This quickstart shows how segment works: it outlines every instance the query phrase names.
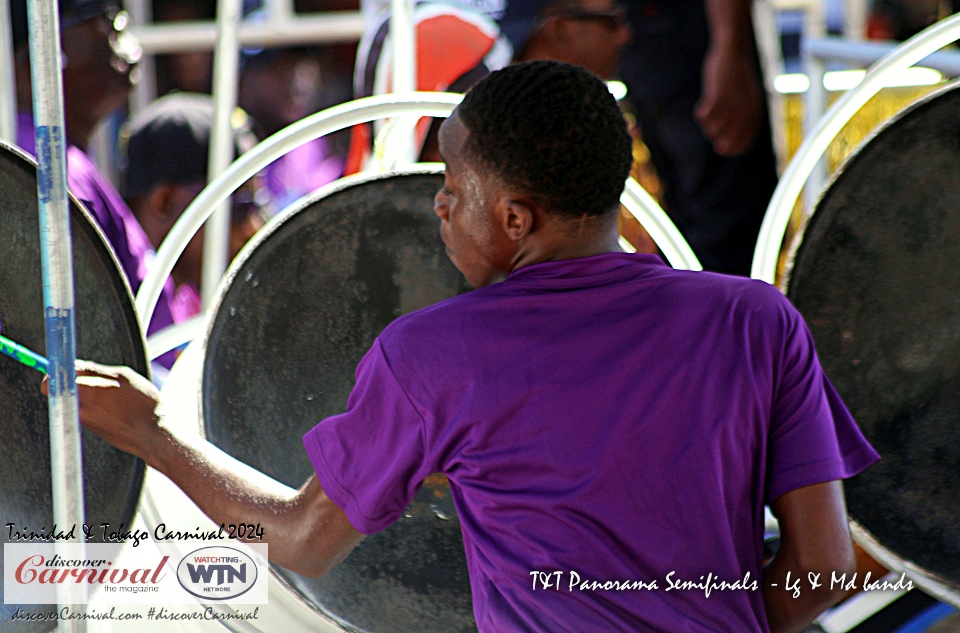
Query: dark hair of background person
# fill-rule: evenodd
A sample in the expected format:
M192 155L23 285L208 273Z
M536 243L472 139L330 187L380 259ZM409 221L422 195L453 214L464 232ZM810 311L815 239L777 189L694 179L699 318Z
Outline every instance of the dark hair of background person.
M172 93L158 99L136 114L126 125L121 137L127 160L123 173L121 192L127 200L144 195L160 183L190 185L207 182L210 134L214 124L215 106L212 97L206 94L184 93ZM236 110L230 120L237 157L256 145L257 139L249 128L245 113Z
M530 194L551 212L570 216L599 215L618 209L619 199L632 163L632 144L624 118L615 99L601 80L583 68L550 61L538 61L510 66L494 73L468 92L456 112L469 132L465 153L490 168L508 185Z

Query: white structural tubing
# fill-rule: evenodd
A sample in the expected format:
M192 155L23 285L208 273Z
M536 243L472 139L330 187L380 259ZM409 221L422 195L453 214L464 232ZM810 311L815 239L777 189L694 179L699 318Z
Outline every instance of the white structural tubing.
M38 203L46 350L49 361L49 386L48 401L53 513L53 520L60 525L82 525L84 521L82 460L78 397L76 388L73 254L67 191L66 154L59 19L57 0L34 0L28 4L29 41L36 143ZM58 605L83 612L82 588L66 583L56 591ZM85 620L58 620L57 628L60 633L82 633L86 631ZM57 540L56 553L62 556L70 556L70 546L84 548L82 541L66 542Z
M363 18L359 12L327 12L321 15L281 18L256 24L248 23L240 25L239 42L241 46L258 47L285 47L309 44L327 44L358 41L364 30ZM139 40L145 54L163 54L213 49L217 40L217 24L212 21L186 21L134 26L130 30Z
M621 202L643 227L661 250L671 266L678 269L702 270L702 266L685 239L654 198L633 178L628 178L625 189L621 197Z
M231 117L237 102L239 56L238 31L241 18L241 0L217 0L217 15L219 33L214 58L213 81L214 118L210 136L210 147L207 170L207 182L214 180L227 169L234 157L235 145L231 122ZM220 279L225 271L229 259L230 215L229 202L225 200L217 205L207 221L207 229L204 233L204 251L201 285L202 304L205 308L210 305Z
M960 13L935 24L902 44L871 66L861 83L841 97L818 122L815 129L804 141L784 172L774 193L763 221L754 254L751 276L773 284L783 239L791 214L808 178L832 141L843 127L862 106L882 88L890 75L900 72L960 38ZM808 195L819 195L818 191Z
M0 95L5 96L0 99L0 139L12 145L16 145L16 95L14 73L14 62L12 32L9 16L9 0L0 0Z

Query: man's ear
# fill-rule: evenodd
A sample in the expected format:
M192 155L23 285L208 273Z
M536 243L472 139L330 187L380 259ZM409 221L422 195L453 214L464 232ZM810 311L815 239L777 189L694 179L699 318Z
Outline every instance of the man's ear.
M168 184L161 183L156 185L148 192L142 196L134 198L128 201L138 221L154 248L159 248L159 244L168 233L180 215L174 207L174 187Z
M568 44L575 34L572 28L574 22L557 15L552 15L544 19L543 24L539 31L543 36L544 44L552 47L557 56L561 57L566 52L564 49Z
M517 242L524 240L533 230L535 215L532 201L521 197L509 196L502 196L497 203L499 217L502 230L510 241Z
M167 183L159 183L153 187L147 196L144 207L144 211L154 220L161 223L172 225L178 218L182 210L176 208L174 196L175 190L174 186Z
M566 21L556 16L549 16L544 19L541 25L530 38L523 50L522 55L518 57L518 61L547 60L561 58L564 52L564 42L568 36Z

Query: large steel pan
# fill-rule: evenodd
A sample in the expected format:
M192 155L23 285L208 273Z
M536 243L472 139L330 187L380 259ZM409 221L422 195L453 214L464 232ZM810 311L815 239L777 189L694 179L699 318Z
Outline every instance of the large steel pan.
M893 569L910 572L918 584L940 598L960 606L960 238L960 92L953 86L926 98L892 120L851 157L824 194L802 236L788 274L787 295L806 317L827 373L873 446L882 454L882 461L846 483L847 504L857 537L869 551Z
M295 488L314 472L302 446L302 435L321 419L344 411L358 362L384 327L398 316L463 292L469 287L447 257L439 235L439 221L432 210L434 194L443 185L439 169L343 181L263 230L228 273L207 335L202 384L202 415L207 438L232 455ZM306 579L278 567L274 570L306 600L352 630L377 632L453 632L475 630L460 525L445 480L431 478L423 486L403 519L390 528L365 540L347 559L321 580Z
M47 400L39 391L42 375L4 356L0 358L0 508L1 543L10 542L7 523L36 532L47 531L53 526L52 491ZM74 252L77 356L105 363L130 366L143 375L149 375L149 366L132 296L112 251L88 214L71 198L70 213ZM0 318L3 334L43 354L45 346L44 315L42 289L39 222L35 163L19 151L0 143L0 222L5 240L0 251ZM130 526L139 498L144 471L143 462L108 445L92 433L82 433L86 523L98 526L106 521L118 529L120 522ZM11 622L11 616L20 608L33 613L40 608L28 605L0 604L0 630L28 633L56 628L56 622Z

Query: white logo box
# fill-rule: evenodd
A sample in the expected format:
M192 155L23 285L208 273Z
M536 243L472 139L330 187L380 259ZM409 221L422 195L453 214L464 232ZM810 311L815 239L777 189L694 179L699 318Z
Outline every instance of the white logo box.
M4 604L58 604L58 587L62 596L71 593L71 602L85 604L96 598L101 602L118 605L131 604L267 604L269 575L266 544L253 544L230 541L219 543L198 540L173 544L142 541L138 547L115 544L31 543L4 543L3 598Z

